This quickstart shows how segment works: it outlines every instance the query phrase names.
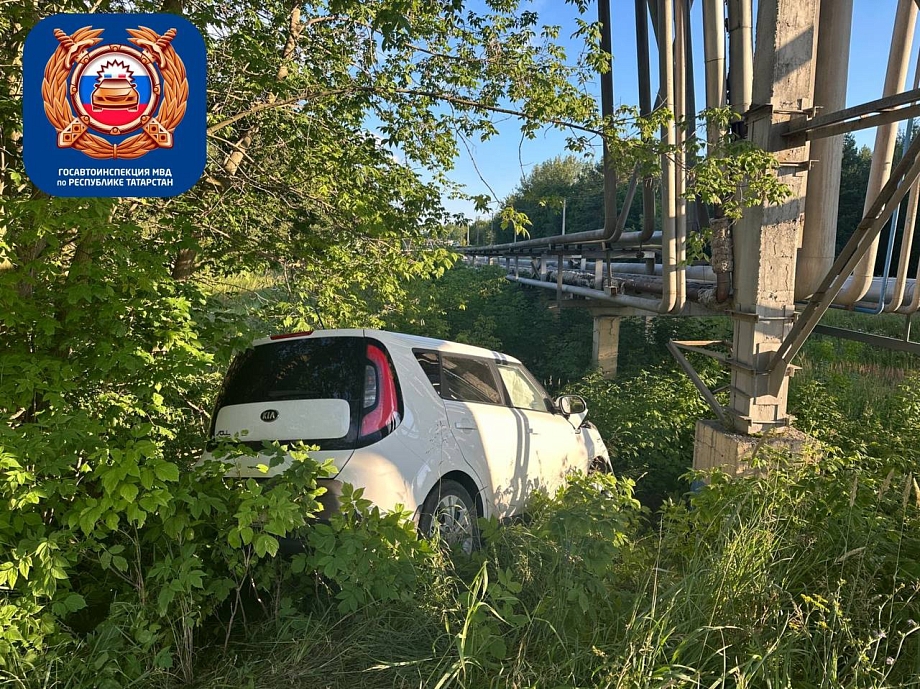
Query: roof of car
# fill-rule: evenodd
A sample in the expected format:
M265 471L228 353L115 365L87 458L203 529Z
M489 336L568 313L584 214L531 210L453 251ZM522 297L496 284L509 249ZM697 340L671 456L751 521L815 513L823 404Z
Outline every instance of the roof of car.
M372 337L384 343L400 343L419 348L494 359L516 363L520 363L518 359L503 353L471 345L445 340L389 331L370 329L333 329L319 330L291 336L284 338L292 340L314 337ZM252 345L257 346L274 342L279 340L267 337L256 340Z

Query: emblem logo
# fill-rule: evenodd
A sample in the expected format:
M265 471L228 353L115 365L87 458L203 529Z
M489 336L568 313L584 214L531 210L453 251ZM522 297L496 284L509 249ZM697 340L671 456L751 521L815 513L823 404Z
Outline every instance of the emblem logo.
M157 148L172 148L174 131L185 115L189 90L184 63L171 45L177 29L171 28L161 35L148 28L127 29L129 40L136 48L121 44L112 44L89 50L102 41L103 29L84 27L69 35L60 29L53 30L59 45L46 65L41 89L46 115L57 132L57 147L72 148L96 159L136 159ZM99 135L115 137L129 136L120 140L112 141Z
M279 414L277 410L272 409L268 409L261 413L260 417L263 422L273 422L278 418Z
M201 178L206 162L206 49L200 30L184 18L171 14L81 14L61 13L44 18L29 31L23 52L23 158L26 172L34 184L48 195L71 197L170 197L187 191Z

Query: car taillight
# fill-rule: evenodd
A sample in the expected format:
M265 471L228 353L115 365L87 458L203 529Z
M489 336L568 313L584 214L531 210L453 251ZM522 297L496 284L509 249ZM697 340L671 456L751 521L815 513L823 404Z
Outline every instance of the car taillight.
M398 401L395 378L384 351L376 345L368 344L366 354L368 362L365 369L365 382L363 404L363 417L359 431L362 437L387 429L396 424L398 415Z

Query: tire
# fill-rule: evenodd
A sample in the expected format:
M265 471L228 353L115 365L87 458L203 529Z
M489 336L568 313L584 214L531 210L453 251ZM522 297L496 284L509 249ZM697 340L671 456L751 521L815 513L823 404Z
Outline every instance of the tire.
M432 490L423 503L419 519L419 531L424 538L435 538L442 544L452 549L456 548L467 554L471 554L480 547L480 534L477 520L478 516L474 500L463 485L451 479L442 479Z

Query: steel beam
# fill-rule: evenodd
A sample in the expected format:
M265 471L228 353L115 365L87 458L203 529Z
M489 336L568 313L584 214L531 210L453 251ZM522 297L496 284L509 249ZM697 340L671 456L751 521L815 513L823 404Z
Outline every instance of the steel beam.
M893 109L920 101L920 88L907 91L871 101L855 106L791 124L783 134L787 137L792 137L803 133L810 134L815 131L852 120L867 117L885 111L899 112ZM823 134L829 136L834 134Z
M907 341L903 339L895 338L828 326L819 325L814 328L814 333L833 337L861 342L869 345L896 351L906 352L911 354L920 355L920 342Z
M776 351L770 365L771 385L775 388L779 383L786 368L792 361L843 287L846 280L871 247L893 212L920 174L920 137L917 136L866 213L864 218L835 261L831 269L786 337Z

